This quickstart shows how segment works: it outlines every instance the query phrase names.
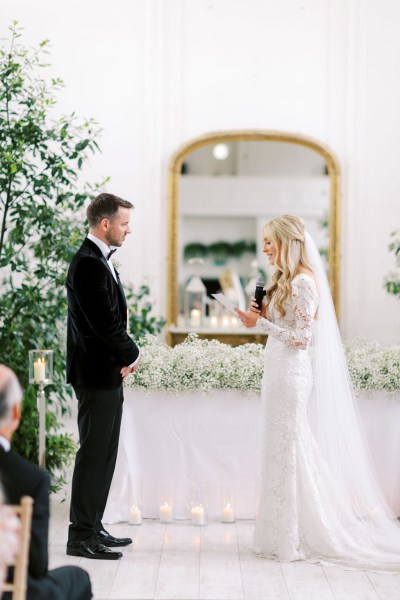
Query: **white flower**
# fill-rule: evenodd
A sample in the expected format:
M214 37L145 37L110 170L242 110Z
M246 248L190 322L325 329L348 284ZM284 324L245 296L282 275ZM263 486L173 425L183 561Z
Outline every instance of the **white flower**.
M383 347L375 343L361 339L345 346L346 356L353 386L356 392L360 390L379 390L391 393L400 391L400 346L395 346Z
M163 390L175 393L192 390L200 390L205 392L216 389L235 389L243 392L252 391L260 392L263 367L263 358L264 346L255 344L248 344L235 348L214 340L201 340L194 334L190 334L185 342L172 348L158 342L156 338L148 335L141 349L142 360L140 367L136 373L128 378L125 384L130 387L136 387L152 390Z
M141 364L137 372L126 380L125 386L150 390L161 390L173 393L195 390L206 392L221 389L234 389L241 392L260 393L264 364L264 346L259 344L247 344L235 347L221 343L215 340L200 340L196 334L190 334L185 342L172 348L161 343L153 336L147 336L141 344ZM363 340L359 340L345 347L351 380L355 391L366 390L380 390L388 392L400 392L400 346L382 347L377 344Z

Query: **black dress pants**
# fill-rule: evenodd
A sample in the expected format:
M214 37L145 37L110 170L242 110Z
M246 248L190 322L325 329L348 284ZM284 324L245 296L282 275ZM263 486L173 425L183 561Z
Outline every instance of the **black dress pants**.
M101 529L103 516L114 471L117 456L123 403L123 390L122 385L118 388L106 389L74 387L78 402L78 424L80 444L76 457L72 483L69 536L69 542L83 541L93 536Z

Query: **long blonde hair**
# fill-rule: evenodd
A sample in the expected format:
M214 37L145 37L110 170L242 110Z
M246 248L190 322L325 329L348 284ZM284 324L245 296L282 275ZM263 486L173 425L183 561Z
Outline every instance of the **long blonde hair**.
M284 215L267 222L263 229L263 236L268 238L274 243L277 248L277 253L275 261L275 271L272 277L272 284L267 290L266 295L267 307L274 296L274 306L278 311L282 319L286 313L286 304L291 295L291 282L299 270L300 266L312 272L312 268L309 261L305 247L304 223L303 219L297 216L289 215Z

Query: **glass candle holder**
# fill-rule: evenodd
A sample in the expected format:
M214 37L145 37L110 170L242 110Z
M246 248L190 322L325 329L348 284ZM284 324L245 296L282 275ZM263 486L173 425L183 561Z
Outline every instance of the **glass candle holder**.
M203 485L193 486L191 497L191 513L190 511L192 525L197 526L204 526L208 524L208 496L206 487Z
M170 483L162 483L159 487L160 506L159 511L159 518L161 523L168 524L173 522L174 518L174 484Z
M53 350L38 350L29 350L29 383L36 384L44 386L52 383L53 379Z

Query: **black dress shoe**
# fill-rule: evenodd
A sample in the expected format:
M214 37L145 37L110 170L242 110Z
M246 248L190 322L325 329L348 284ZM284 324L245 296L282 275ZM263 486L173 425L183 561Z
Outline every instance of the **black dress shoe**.
M107 547L99 541L96 537L93 537L83 541L73 542L67 542L67 555L74 556L78 556L92 559L115 560L119 559L123 556L121 552L113 552Z
M117 538L113 536L108 532L104 528L98 532L97 537L100 543L108 547L115 547L126 546L132 543L132 538Z

